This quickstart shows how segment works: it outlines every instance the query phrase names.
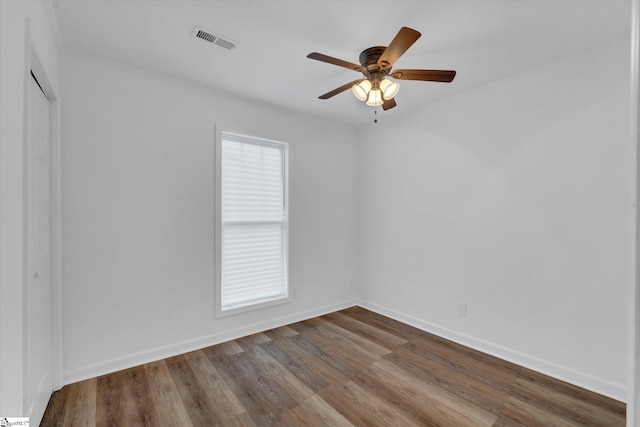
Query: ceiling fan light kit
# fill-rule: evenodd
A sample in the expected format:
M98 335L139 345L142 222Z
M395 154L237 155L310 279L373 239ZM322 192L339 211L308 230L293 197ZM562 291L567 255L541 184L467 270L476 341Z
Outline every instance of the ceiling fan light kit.
M322 99L328 99L350 88L357 99L364 102L369 106L382 106L383 110L387 110L397 105L394 99L399 89L399 83L388 78L389 77L398 80L415 80L450 83L454 78L457 71L449 70L426 70L408 69L391 71L394 64L422 34L417 31L407 27L402 27L388 47L380 46L375 46L364 50L359 57L360 65L352 63L315 52L308 54L308 58L340 66L363 74L364 79L355 80L318 97Z
M372 87L371 81L365 79L358 83L352 86L352 90L356 98L361 101L366 101L368 97L370 91Z
M390 100L396 95L398 91L400 86L398 82L394 82L389 79L385 78L380 82L379 87L383 94L385 100Z
M382 94L380 90L381 89L374 89L370 91L370 92L366 102L366 105L371 106L378 106L382 105L384 101L382 98Z
M366 102L366 105L371 106L376 106L383 105L384 100L391 100L397 93L399 89L399 82L394 82L387 78L383 78L380 82L375 81L372 83L370 79L365 79L353 85L352 90L356 98L361 101Z

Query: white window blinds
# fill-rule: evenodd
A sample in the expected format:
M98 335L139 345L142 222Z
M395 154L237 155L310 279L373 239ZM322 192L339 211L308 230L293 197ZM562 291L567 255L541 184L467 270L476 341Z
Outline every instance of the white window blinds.
M221 263L220 294L222 311L288 298L287 263L287 144L248 138L223 132L221 152Z

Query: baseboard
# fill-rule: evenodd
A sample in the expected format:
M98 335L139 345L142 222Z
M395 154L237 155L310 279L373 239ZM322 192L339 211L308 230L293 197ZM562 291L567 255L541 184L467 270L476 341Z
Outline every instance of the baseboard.
M359 301L358 305L369 310L441 337L482 352L516 364L549 376L622 402L626 402L627 390L625 385L609 381L550 362L540 359L467 335L451 330L412 316L366 301Z
M282 326L341 310L356 305L357 300L353 299L338 303L324 306L289 315L258 322L218 333L148 350L86 366L64 373L64 385L92 378L163 359L203 348Z

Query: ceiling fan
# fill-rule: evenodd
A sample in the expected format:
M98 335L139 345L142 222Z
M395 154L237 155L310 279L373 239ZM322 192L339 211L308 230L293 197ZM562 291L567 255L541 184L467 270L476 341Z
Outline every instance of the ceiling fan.
M315 52L308 54L308 58L336 65L363 73L364 78L352 81L320 96L319 99L328 99L350 88L356 97L370 106L382 106L384 111L397 106L394 97L399 88L399 83L391 80L387 77L397 80L417 80L450 83L454 78L457 71L449 70L431 70L405 69L391 70L394 64L417 40L421 36L420 32L407 27L402 27L388 47L380 46L371 47L362 51L359 57L360 65L345 61Z

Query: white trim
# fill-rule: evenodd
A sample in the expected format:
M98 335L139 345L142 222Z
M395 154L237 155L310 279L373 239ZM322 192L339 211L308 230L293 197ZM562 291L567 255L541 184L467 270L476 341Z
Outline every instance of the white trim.
M42 0L44 5L44 9L46 13L53 38L58 52L62 52L63 48L63 40L60 32L59 27L55 13L53 4L53 0Z
M508 361L560 380L597 393L624 402L626 394L626 388L624 384L615 383L550 362L527 355L496 344L454 331L412 316L366 301L360 301L359 305L364 308L422 330L501 359Z
M637 207L637 203L640 198L640 176L637 171L640 163L640 113L639 109L640 97L640 6L639 0L632 0L631 5L631 38L630 61L630 136L635 156L631 156L632 179L631 186L631 211L632 217L630 223L631 234L634 238L630 246L631 258L630 262L631 268L629 291L628 320L628 371L627 400L627 427L640 427L640 337L640 274L639 267L640 261L640 211Z
M272 139L242 134L224 130L218 130L216 134L215 160L214 211L214 234L215 246L214 250L215 262L214 280L215 298L215 318L222 318L284 304L288 304L294 302L294 293L291 286L289 267L289 246L290 240L289 235L290 231L289 220L289 195L290 157L291 147L289 143ZM223 138L229 141L260 146L274 147L282 151L283 158L282 169L284 183L283 198L285 214L284 221L285 238L284 247L286 293L281 296L265 299L235 307L223 309L221 300L222 290L222 171L222 152Z
M53 378L53 384L54 390L59 390L63 385L63 321L62 288L62 202L61 179L61 108L60 101L55 101L51 103L52 124L51 148L51 258L52 305L53 351L53 363L54 367Z
M51 147L50 167L51 201L51 274L52 298L53 360L54 370L53 375L53 386L55 391L63 387L63 315L62 292L62 180L61 142L62 116L61 100L54 95L54 99L50 99L51 113L51 135L50 139Z
M25 17L25 26L24 65L23 76L24 80L23 95L23 104L22 163L21 167L22 173L21 181L22 217L22 256L21 263L22 275L21 279L22 289L21 313L22 361L22 408L23 414L29 415L30 408L28 384L28 328L28 312L27 308L28 294L28 222L28 165L27 152L29 144L29 120L31 99L30 94L30 84L32 65L33 41L31 31L31 18Z
M65 384L69 384L87 379L152 362L214 345L301 321L348 308L356 305L356 300L352 299L341 302L320 307L289 315L279 317L215 333L210 335L192 339L169 345L133 354L78 368L64 373Z
M59 97L49 79L50 70L46 70L38 55L37 48L32 42L32 38L29 33L28 44L27 69L25 78L30 82L32 71L50 104L50 177L51 193L50 197L51 209L51 279L52 301L52 333L53 349L52 359L53 369L52 376L54 390L60 389L63 385L63 334L62 291L62 241L62 223L61 164L61 117L62 111ZM25 260L28 259L28 240L25 234ZM26 109L28 107L28 96L25 100ZM25 233L28 225L25 220ZM25 174L28 169L25 163ZM25 215L28 210L25 205ZM25 193L25 204L27 198Z
M221 300L220 302L221 288L221 238L220 240L221 232L221 177L222 177L221 168L222 134L220 127L216 125L215 133L214 166L214 234L213 238L214 242L214 249L213 253L214 259L214 317L218 318L220 314Z

